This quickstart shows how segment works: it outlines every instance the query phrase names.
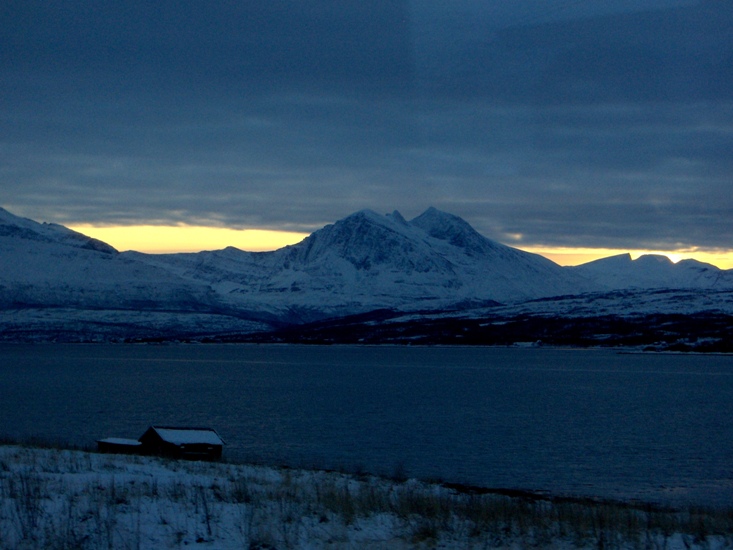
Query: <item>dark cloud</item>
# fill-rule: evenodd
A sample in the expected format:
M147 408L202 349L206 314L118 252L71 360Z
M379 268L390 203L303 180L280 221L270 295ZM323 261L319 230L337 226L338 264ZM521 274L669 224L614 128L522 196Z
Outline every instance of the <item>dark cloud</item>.
M415 215L431 204L462 216L486 235L504 241L519 233L523 244L626 248L691 246L730 248L733 241L731 183L733 171L733 13L724 2L643 1L610 3L597 1L548 3L539 1L434 3L331 1L216 2L41 2L12 0L0 14L0 72L0 204L45 221L74 222L198 221L205 223L311 230L364 207Z
M270 2L218 2L214 5L192 0L130 1L123 2L101 1L92 3L75 1L43 2L30 0L13 2L4 12L3 28L8 53L3 64L5 68L18 73L38 72L63 76L93 92L115 94L117 90L148 90L151 95L184 93L208 101L219 95L246 97L247 93L281 90L327 89L379 93L401 93L409 78L412 62L407 1L376 1L365 3L354 0L301 2L293 0L274 0Z
M431 57L423 63L426 71L421 83L435 95L480 98L510 103L552 104L657 101L694 101L733 98L733 75L728 69L733 59L730 35L733 24L733 10L719 2L708 2L698 6L597 16L579 19L542 22L530 26L520 25L488 30L486 25L477 26L469 20L460 28L459 38L449 42L440 34L425 39L425 51Z

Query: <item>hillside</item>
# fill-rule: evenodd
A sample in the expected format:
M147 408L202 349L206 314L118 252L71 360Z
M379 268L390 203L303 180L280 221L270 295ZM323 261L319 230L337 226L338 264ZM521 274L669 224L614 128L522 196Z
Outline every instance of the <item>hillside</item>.
M187 547L227 549L306 548L311 549L360 548L503 548L548 547L561 549L618 548L721 549L731 547L733 527L729 510L672 510L648 504L629 504L507 490L493 490L450 484L427 483L398 477L391 480L373 476L221 463L182 462L152 458L0 445L0 532L0 545L5 549L41 548L174 548Z

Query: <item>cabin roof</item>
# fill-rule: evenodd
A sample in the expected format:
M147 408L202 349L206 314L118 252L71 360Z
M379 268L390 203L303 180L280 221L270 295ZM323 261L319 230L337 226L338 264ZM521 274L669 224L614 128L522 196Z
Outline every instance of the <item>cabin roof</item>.
M119 438L112 437L99 440L97 442L117 445L140 446L141 442L137 440L124 438Z
M165 427L151 426L150 429L155 431L163 441L176 445L189 444L223 445L225 443L214 429L206 428Z

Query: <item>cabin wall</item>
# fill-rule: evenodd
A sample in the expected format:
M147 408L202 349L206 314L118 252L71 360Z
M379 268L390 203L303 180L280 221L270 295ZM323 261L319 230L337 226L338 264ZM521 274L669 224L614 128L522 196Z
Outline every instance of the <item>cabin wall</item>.
M178 450L181 458L205 460L213 460L220 459L222 455L222 447L220 446L205 444L187 444L181 446Z
M216 460L221 458L222 454L222 446L206 444L190 444L176 445L162 440L155 430L148 430L140 439L143 454L162 456L173 458L180 458L198 460Z
M99 441L97 443L99 453L122 454L141 454L143 449L141 445L131 445Z

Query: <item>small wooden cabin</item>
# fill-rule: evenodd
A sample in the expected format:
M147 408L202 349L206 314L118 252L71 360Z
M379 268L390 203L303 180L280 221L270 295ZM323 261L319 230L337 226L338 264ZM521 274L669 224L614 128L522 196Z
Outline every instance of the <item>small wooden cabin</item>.
M208 428L175 427L159 426L151 426L139 439L142 453L156 455L196 460L216 460L221 458L224 442L214 429Z
M151 426L138 440L119 438L109 438L98 440L97 443L99 452L107 453L153 455L196 460L216 460L221 458L224 442L214 429L208 428L174 427L164 426Z

